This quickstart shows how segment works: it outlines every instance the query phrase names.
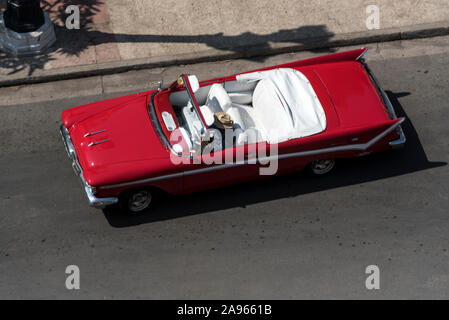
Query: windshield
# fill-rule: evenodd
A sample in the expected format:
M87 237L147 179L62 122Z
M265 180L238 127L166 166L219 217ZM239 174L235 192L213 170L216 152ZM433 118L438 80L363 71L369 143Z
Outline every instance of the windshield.
M190 111L196 113L195 122L200 122L201 126L202 134L207 130L207 127L203 118L202 114L200 113L198 103L196 99L195 94L192 90L189 77L185 76L187 75L182 75L178 80L178 84L179 84L185 88L189 97L189 102L187 106L190 110Z
M208 128L200 111L198 105L196 98L189 80L189 76L182 74L168 89L158 92L152 100L155 108L154 113L158 122L157 127L159 128L158 133L164 134L161 138L165 145L177 154L184 153L190 154L193 150L197 150L198 146L201 145L201 137L206 133Z

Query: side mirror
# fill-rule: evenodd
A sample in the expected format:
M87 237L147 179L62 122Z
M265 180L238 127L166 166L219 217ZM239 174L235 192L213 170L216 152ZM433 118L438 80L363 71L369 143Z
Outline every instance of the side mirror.
M196 93L199 89L200 87L198 78L194 75L190 75L189 77L188 75L188 79L193 92Z

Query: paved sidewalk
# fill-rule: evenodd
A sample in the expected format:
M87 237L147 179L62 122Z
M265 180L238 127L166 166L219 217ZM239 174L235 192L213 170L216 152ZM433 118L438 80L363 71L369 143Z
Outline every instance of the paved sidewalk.
M109 73L148 66L200 61L237 56L264 54L272 50L295 51L308 46L317 48L335 40L347 40L352 38L362 43L366 37L374 36L373 40L396 40L402 30L414 30L438 28L437 36L443 24L444 33L449 32L449 6L447 0L403 0L395 2L384 0L276 0L191 0L183 1L167 0L163 1L145 0L42 0L42 5L56 25L57 42L50 53L28 58L14 58L0 52L0 86L12 82L39 81L40 78L55 79L88 74ZM65 8L72 4L78 5L81 11L81 30L68 30L65 26L66 15ZM366 9L368 5L377 5L380 10L380 30L367 30L366 23L368 16ZM5 6L6 0L0 0L0 7Z

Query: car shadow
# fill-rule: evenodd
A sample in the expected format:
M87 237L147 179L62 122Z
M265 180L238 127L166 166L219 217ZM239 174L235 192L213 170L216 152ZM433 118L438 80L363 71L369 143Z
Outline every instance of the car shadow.
M404 148L389 152L380 153L361 158L340 161L338 168L334 173L328 176L318 178L304 172L295 174L269 178L265 180L252 182L190 195L176 197L167 195L157 202L150 213L138 216L127 216L123 214L116 207L104 210L105 217L112 227L123 228L206 213L240 207L243 208L249 205L318 192L399 176L447 165L447 162L435 162L429 161L421 143L417 132L398 100L398 97L406 96L411 93L387 93L399 117L406 117L407 121L402 125L407 138L407 142Z

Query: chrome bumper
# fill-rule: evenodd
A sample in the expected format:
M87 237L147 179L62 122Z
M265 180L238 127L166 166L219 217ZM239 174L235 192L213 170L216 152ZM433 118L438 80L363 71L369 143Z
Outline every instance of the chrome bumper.
M390 116L390 118L394 120L398 118L392 104L387 95L380 85L376 78L362 57L361 56L360 61L366 70L371 79L380 95L385 105ZM396 129L399 136L399 139L390 142L390 146L395 149L402 147L405 145L407 139L401 126L397 126L399 127Z
M60 128L60 133L66 150L69 157L72 161L72 166L76 174L80 178L90 205L98 209L103 209L109 205L115 204L118 202L118 198L99 198L95 197L94 192L95 188L94 188L87 184L86 180L84 179L82 167L80 165L70 136L68 131L63 124Z

